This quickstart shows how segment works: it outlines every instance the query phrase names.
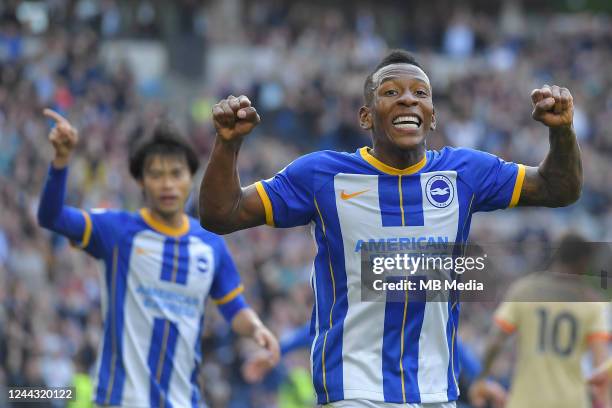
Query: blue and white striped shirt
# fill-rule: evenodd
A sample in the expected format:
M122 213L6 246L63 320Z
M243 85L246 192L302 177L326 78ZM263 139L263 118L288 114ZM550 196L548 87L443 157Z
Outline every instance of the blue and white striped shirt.
M39 220L41 225L66 236L87 252L104 262L103 289L104 332L98 355L96 384L94 397L96 404L127 407L199 407L203 405L196 379L201 360L200 343L206 300L209 295L214 299L225 318L230 322L237 312L246 306L238 273L222 238L201 228L197 221L185 215L182 228L171 228L156 221L145 208L135 213L110 210L92 210L88 212L63 205L67 169L57 170L51 167L40 203Z

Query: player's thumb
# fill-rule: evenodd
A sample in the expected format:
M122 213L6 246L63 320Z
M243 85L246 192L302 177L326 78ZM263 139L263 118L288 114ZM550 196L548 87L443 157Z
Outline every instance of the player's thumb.
M250 122L256 123L260 121L259 116L255 108L253 107L244 107L246 108L242 108L237 112L237 116L239 120L244 120Z

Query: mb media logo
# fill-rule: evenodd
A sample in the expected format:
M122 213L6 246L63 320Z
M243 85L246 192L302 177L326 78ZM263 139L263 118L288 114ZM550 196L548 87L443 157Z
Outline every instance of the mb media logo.
M446 176L438 175L430 178L426 185L426 194L429 201L434 207L443 208L449 206L454 198L454 189L450 180Z

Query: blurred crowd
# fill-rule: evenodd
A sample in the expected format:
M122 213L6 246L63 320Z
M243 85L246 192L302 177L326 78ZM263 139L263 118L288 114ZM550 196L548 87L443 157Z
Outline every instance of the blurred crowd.
M531 119L530 90L546 83L565 86L574 94L575 126L583 154L585 186L580 202L567 209L502 211L473 217L472 242L548 243L570 227L597 241L612 241L612 126L612 17L588 13L528 12L510 0L494 10L454 9L452 2L432 1L410 8L393 1L347 8L305 2L256 1L228 2L241 5L230 33L219 29L221 22L206 18L207 5L197 7L185 0L185 6L197 8L200 25L194 23L194 35L203 36L209 50L234 47L252 50L245 63L229 66L198 84L185 109L177 112L160 100L143 97L128 63L106 64L99 51L102 43L121 36L155 38L161 31L160 15L155 13L154 2L140 1L132 21L123 19L115 1L56 1L49 1L48 26L37 32L10 5L0 9L0 407L6 385L68 386L76 373L92 371L101 331L99 268L94 260L70 247L67 241L37 227L35 213L52 151L46 139L50 124L41 117L42 107L51 107L65 114L80 130L80 143L70 168L68 203L82 208L107 207L138 209L142 195L126 168L129 149L138 138L146 135L159 115L168 115L179 124L205 161L214 138L209 109L215 101L231 93L248 95L264 119L241 151L240 168L243 184L270 177L299 154L319 149L354 150L369 143L368 135L359 130L357 118L365 76L391 46L414 50L432 81L438 128L427 141L432 150L448 144L486 150L513 161L535 166L544 158L549 143L546 129ZM247 298L269 326L281 337L310 319L312 300L309 278L314 250L307 228L278 231L263 226L226 237L247 288ZM274 381L255 386L245 384L239 368L255 345L232 338L229 328L216 313L208 314L203 344L204 360L199 378L211 407L267 407L276 405L277 393ZM468 303L463 310L461 335L477 353L490 324L491 307ZM288 370L309 370L308 352L295 353L285 361ZM311 401L283 403L288 407L312 406ZM69 12L61 6L70 2Z

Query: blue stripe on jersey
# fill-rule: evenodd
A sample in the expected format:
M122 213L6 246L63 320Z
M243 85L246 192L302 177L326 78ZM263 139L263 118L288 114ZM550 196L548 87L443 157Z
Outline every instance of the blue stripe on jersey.
M189 236L184 236L180 238L179 248L178 267L175 282L181 284L186 285L187 281L189 266Z
M187 235L179 238L167 237L164 242L162 266L160 279L166 281L182 284L187 284L189 253L188 254L189 241L189 236Z
M385 227L402 226L404 221L402 211L400 208L400 178L397 176L379 175L378 178L378 187L379 199L380 213L382 221L382 225Z
M420 175L410 176L398 176L380 175L378 178L379 202L382 224L384 227L407 226L424 226L424 221L422 197L422 190L420 180Z
M123 246L121 251L115 245L110 259L106 263L105 283L108 293L107 306L102 355L98 377L98 384L95 400L97 404L106 405L120 405L125 377L125 369L123 365L123 337L124 307L126 294L127 268L129 264L129 257L125 260L120 259L122 253L131 254L131 239L128 245Z
M448 386L447 391L448 400L453 401L457 399L459 392L458 388L459 368L459 363L457 355L457 342L459 318L459 309L458 292L453 290L450 294L448 303L449 313L449 318L447 322L446 332L447 342L449 349L449 365L447 375L447 382Z
M325 235L323 234L320 220L318 220L315 234L317 245L319 249L315 258L315 271L316 297L314 306L318 316L318 334L314 343L312 355L313 373L313 384L316 392L319 397L319 403L324 403L329 402L327 391L327 373L324 373L324 352L328 347L327 340L330 323L330 317L334 296L330 267L329 248L327 244ZM329 361L326 367L329 366Z
M403 205L405 222L404 225L409 226L424 226L423 202L421 182L420 181L420 175L413 176L400 176L403 196Z
M178 329L175 323L165 319L155 317L154 322L150 348L148 358L148 364L150 372L150 400L151 406L169 408L173 407L168 398L168 392L173 365L174 352L176 347L176 342L178 335Z
M315 262L317 292L317 302L319 310L319 333L313 352L313 381L318 397L318 403L324 403L344 399L342 350L343 346L343 323L348 310L347 285L347 279L344 260L344 249L339 218L337 212L335 192L333 183L328 183L316 194L315 205L320 209L325 207L326 211L324 215L319 211L315 219L317 226L315 233L319 249ZM338 253L329 253L333 249Z
M460 373L457 348L457 341L460 309L459 296L459 291L450 291L448 303L449 317L447 322L446 333L450 359L447 374L447 395L450 401L457 400L459 392L457 383ZM462 256L464 251L464 244L466 243L469 233L471 219L475 197L470 188L458 179L457 182L457 196L459 207L459 214L457 234L453 251L453 257ZM451 272L453 279L460 279L462 276Z
M160 279L166 281L172 281L172 277L174 268L175 268L176 258L178 258L178 241L173 238L169 237L165 239L163 249L161 274Z
M191 375L192 391L191 400L192 408L196 408L200 407L201 396L199 386L197 381L198 373L201 362L201 339L203 327L204 317L204 312L200 319L198 330L194 347L195 359L195 363L194 368Z
M411 291L409 296L408 291L394 292L387 291L387 302L385 306L384 336L383 341L382 355L383 389L385 401L397 403L405 402L416 403L421 402L418 381L418 371L419 339L424 317L425 307L425 291ZM389 277L388 281L401 279L401 277ZM418 280L418 277L409 277L413 281ZM401 342L403 338L403 348Z

